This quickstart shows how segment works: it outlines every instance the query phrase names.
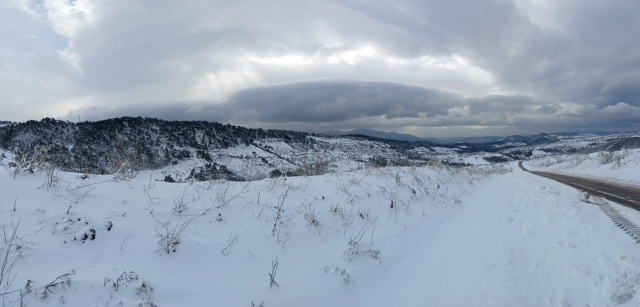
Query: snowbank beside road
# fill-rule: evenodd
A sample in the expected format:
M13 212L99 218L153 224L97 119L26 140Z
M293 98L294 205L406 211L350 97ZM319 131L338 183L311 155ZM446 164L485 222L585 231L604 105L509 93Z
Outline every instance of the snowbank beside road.
M531 170L549 171L605 179L612 181L621 182L640 186L640 149L632 149L610 152L604 151L587 154L559 155L548 156L524 162L524 166Z

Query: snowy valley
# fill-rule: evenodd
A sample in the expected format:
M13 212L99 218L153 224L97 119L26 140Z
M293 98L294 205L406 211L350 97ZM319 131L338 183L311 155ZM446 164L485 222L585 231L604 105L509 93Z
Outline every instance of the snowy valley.
M160 123L126 118L122 127L109 137L101 132L76 137L87 127L53 121L0 127L0 289L3 306L365 306L640 306L640 245L615 225L596 204L584 202L584 194L570 187L520 170L516 162L522 159L528 168L595 177L640 186L640 133L603 136L556 134L512 137L489 143L443 144L384 140L363 136L328 136L227 127L218 130L201 127L169 135ZM640 212L602 200L618 210L628 220L640 226Z

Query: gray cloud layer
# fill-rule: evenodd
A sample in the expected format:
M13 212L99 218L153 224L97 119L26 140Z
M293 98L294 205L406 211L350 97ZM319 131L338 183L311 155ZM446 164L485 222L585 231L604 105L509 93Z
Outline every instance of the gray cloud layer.
M565 131L573 129L630 129L636 127L639 108L623 103L599 109L593 106L566 105L536 100L526 96L511 96L495 95L476 98L466 98L454 93L387 82L372 82L338 79L327 79L253 88L240 91L221 103L203 101L195 103L133 104L117 108L99 107L77 110L68 115L67 119L97 120L119 116L147 116L173 120L212 120L259 127L294 129L316 131L342 129L347 130L365 126L383 130L406 131L424 135L451 136L466 131L467 135L492 133L497 134L521 133L531 129L538 131Z
M93 118L108 115L138 115L177 119L208 119L249 125L313 130L366 127L420 134L480 134L592 129L640 129L640 40L639 1L620 1L442 0L361 1L355 0L293 1L155 1L152 5L140 1L50 0L0 0L0 33L5 43L0 46L0 85L2 116L11 120L63 115L75 109L67 118Z

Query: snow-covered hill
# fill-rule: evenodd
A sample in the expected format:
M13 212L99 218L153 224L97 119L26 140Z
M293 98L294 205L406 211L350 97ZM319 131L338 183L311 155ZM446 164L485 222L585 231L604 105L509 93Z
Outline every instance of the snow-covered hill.
M166 174L159 170L142 171L132 180L65 172L43 173L16 172L6 152L0 173L0 210L2 279L0 290L7 306L295 306L587 306L638 306L640 263L637 244L609 220L597 206L581 202L578 191L518 170L514 163L456 168L438 164L428 166L371 168L313 176L283 177L245 182L216 181L173 183L162 182ZM229 153L265 157L258 145ZM289 147L269 142L270 150L284 155ZM640 213L628 210L623 212L631 221L640 221ZM637 159L638 151L628 154Z
M170 181L204 181L214 179L242 181L282 176L315 175L329 171L338 172L381 166L417 166L439 163L459 166L506 162L562 153L580 153L605 150L614 151L640 147L640 136L634 133L604 136L581 134L542 134L506 137L499 140L481 143L437 144L424 141L385 140L367 136L325 136L289 131L254 129L209 122L165 121L156 119L124 117L95 122L74 123L49 119L10 124L0 128L0 148L10 152L21 167L32 168L38 163L52 165L60 170L102 175L120 173L122 177L132 177L142 170L162 169Z
M437 168L379 168L312 177L279 178L248 182L213 181L175 184L162 182L163 175L156 171L142 172L133 180L114 180L112 176L90 176L84 180L79 174L59 172L53 181L45 174L0 172L0 223L5 233L2 255L8 254L12 270L5 271L2 292L10 292L5 298L10 306L21 299L29 305L114 306L155 305L162 306L248 306L265 302L265 306L292 306L307 303L319 305L325 293L339 293L363 286L385 272L385 264L395 262L409 246L402 238L414 237L460 207L460 198L491 174L505 172L504 168L498 167L459 171ZM268 274L272 269L271 262L279 264L271 287Z

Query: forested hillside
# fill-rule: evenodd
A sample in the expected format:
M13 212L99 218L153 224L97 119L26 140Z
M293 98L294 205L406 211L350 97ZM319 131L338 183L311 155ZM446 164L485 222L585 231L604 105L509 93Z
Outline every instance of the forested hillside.
M273 138L283 140L292 146L302 149L313 143L314 139L305 133L289 131L254 129L203 121L169 121L147 118L122 117L103 121L74 123L47 118L40 121L31 121L0 127L0 147L13 152L18 156L23 157L36 151L48 161L57 163L62 169L68 171L101 174L113 173L127 163L128 167L138 170L159 168L195 156L207 160L208 151L242 145L253 145L255 141Z

